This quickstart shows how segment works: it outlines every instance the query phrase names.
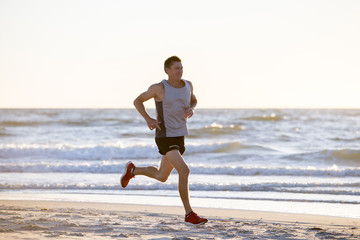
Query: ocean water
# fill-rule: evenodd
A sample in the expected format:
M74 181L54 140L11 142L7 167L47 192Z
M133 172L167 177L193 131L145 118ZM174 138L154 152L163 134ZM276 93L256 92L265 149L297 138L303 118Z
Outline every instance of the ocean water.
M360 110L354 110L258 109L198 109L195 114L188 122L190 134L186 139L186 150L184 157L191 170L189 185L192 205L196 207L208 207L315 214L360 218ZM0 199L23 199L107 202L171 205L182 206L177 190L177 174L175 170L165 184L149 178L138 176L132 180L126 190L120 187L119 180L126 163L131 160L138 166L158 165L161 157L154 143L154 132L148 129L142 117L133 109L0 109ZM154 116L155 110L148 110Z

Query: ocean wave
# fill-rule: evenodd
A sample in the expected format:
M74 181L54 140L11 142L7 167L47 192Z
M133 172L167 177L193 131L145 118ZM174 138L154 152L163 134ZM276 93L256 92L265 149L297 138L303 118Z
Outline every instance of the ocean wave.
M158 151L156 145L135 145L129 146L107 145L78 146L74 145L66 144L49 145L43 144L0 144L0 159L25 158L54 159L77 160L97 160L120 159L154 158L159 157ZM246 145L236 141L232 142L216 143L211 144L193 145L187 145L186 153L219 153L234 152L240 150L242 150L275 151L271 149L257 145Z
M310 167L306 168L286 167L271 167L249 166L245 167L241 166L236 167L224 165L222 166L212 166L197 164L189 164L191 170L191 174L212 175L248 176L291 176L314 177L360 177L360 168L339 168L335 166L327 168L318 168ZM102 161L75 161L61 162L57 161L51 162L42 162L0 163L0 172L20 172L49 173L53 172L60 173L118 173L122 171L127 160L104 160Z
M344 165L360 166L360 150L358 149L327 149L325 150L321 150L321 151L305 153L289 155L289 156L285 157L289 159L300 160L324 160L339 164L340 165Z
M351 138L347 138L335 137L337 138L332 138L331 140L343 142L356 142L360 141L360 137Z
M114 126L119 125L136 123L135 119L126 119L104 118L93 118L93 119L73 120L63 120L55 122L54 123L63 125L68 126L104 126L102 125L110 126Z
M320 153L326 156L330 159L349 160L358 162L360 165L360 150L352 149L342 149L338 150L325 150Z
M239 167L228 166L216 167L215 166L209 167L196 165L191 167L191 172L196 174L221 175L244 176L306 176L321 177L325 176L332 177L360 177L360 168L339 168L336 166L334 166L327 168L303 167L305 168L297 167L258 167L260 166L243 167L239 166Z
M13 136L13 135L5 132L1 132L1 128L0 130L0 137L4 137Z
M40 121L1 121L0 124L0 126L13 127L29 126L33 126L44 125L48 124L48 122Z
M203 184L198 183L194 184L189 184L189 190L194 191L230 192L272 192L291 193L314 194L343 195L356 196L360 196L359 183L353 184L324 184L310 183L306 184L288 183L269 183L247 184ZM5 190L20 190L28 189L51 190L119 190L120 186L119 183L87 183L83 182L77 183L63 183L22 183L16 184L0 183L0 189ZM149 182L145 184L141 183L133 183L127 187L127 190L141 190L145 191L168 190L177 191L178 187L177 182L165 183Z
M265 151L269 151L273 152L276 151L270 148L269 148L254 144L253 145L240 143L239 141L232 141L228 142L216 143L197 145L187 145L186 152L187 153L228 153L235 152L241 150L248 150Z
M125 165L124 161L110 161L104 160L102 161L93 161L89 162L85 161L77 162L49 162L33 162L11 163L0 163L0 172L18 172L25 173L23 172L34 173L95 173L119 173L124 169Z
M133 118L125 119L118 118L120 119L110 118L90 118L88 119L75 119L71 120L67 119L60 119L56 120L56 119L37 121L26 120L22 121L18 120L6 121L1 121L0 124L0 128L1 126L10 127L28 127L45 126L49 125L76 126L81 126L85 127L90 126L101 126L105 125L108 126L137 123L136 122Z
M191 129L191 133L190 138L201 138L209 136L223 135L234 134L245 129L245 127L240 125L224 125L213 122L211 125L206 126L202 128L195 129Z
M244 118L242 118L242 120L259 121L278 121L283 120L283 117L280 116L274 113L272 113L268 115L265 114L260 116L257 115Z
M25 158L51 159L70 160L97 160L120 159L135 159L147 157L149 158L158 156L157 151L155 149L155 145L139 145L126 147L120 146L97 145L93 146L76 146L68 144L47 145L35 144L26 145L4 144L0 145L0 158L6 159Z

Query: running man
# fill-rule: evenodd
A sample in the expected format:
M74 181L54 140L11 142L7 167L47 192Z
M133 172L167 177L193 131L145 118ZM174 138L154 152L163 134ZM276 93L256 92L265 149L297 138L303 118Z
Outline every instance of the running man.
M164 80L159 83L151 85L148 90L139 95L134 101L134 105L137 110L145 120L150 130L156 129L155 136L155 141L162 157L159 169L153 166L145 167L137 167L130 161L126 166L125 171L120 180L123 188L127 186L130 180L137 175L143 175L157 180L162 182L166 182L174 167L179 175L178 189L185 211L185 222L197 225L205 224L208 220L200 217L192 210L189 199L189 194L188 179L190 172L189 168L182 157L182 155L185 151L184 139L188 132L186 123L188 118L192 117L197 104L197 100L193 92L193 87L191 82L182 79L183 67L180 59L173 55L164 62L164 70L168 76L168 80ZM151 118L147 112L143 103L154 97L156 107L157 119Z

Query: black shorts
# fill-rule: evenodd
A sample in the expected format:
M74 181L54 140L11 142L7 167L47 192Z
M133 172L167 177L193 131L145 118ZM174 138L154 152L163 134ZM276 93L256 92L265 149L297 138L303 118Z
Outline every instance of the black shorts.
M160 155L166 155L166 153L172 150L176 150L175 149L179 150L180 154L182 155L185 151L184 135L180 137L165 137L155 138L155 141L158 147Z

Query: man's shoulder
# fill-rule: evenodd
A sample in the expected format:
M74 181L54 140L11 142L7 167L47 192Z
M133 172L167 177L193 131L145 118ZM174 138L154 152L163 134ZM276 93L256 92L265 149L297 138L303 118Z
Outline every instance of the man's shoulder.
M190 81L186 79L182 79L182 81L186 82L192 85L191 81Z
M160 94L164 91L164 87L162 83L160 82L158 83L153 84L149 87L148 92L151 92L158 95L159 94Z
M192 90L193 86L193 85L191 81L183 79L183 81L187 82L191 88Z
M153 84L148 88L151 89L149 88L156 89L163 89L164 87L163 83L161 82Z

